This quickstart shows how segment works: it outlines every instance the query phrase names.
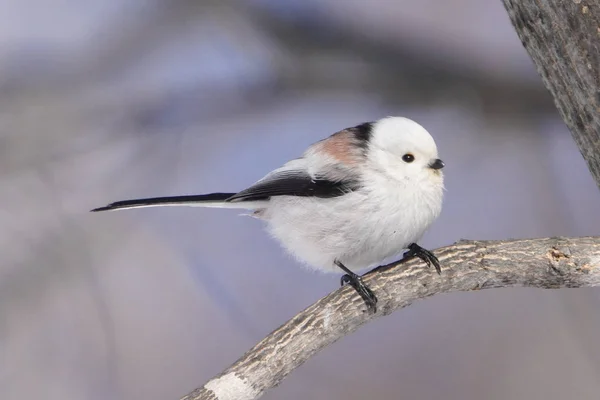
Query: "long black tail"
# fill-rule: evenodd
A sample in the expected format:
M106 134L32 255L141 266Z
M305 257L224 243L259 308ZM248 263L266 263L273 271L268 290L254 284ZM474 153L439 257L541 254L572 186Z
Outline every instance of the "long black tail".
M224 201L236 193L210 193L212 194L179 196L167 197L159 197L118 201L111 203L106 206L93 209L92 212L106 211L124 209L164 206L189 206L214 207L247 208L248 204L244 205L237 203L229 203Z

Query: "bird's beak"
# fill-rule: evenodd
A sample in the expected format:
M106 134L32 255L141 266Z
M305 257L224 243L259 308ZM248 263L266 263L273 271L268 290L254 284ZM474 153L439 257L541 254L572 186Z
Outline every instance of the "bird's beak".
M429 167L435 170L437 170L441 169L445 166L444 162L440 159L435 159L434 161L429 164Z

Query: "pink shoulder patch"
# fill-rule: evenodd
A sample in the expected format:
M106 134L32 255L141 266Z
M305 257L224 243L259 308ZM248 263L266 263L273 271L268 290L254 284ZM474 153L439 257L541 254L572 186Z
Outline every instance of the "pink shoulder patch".
M348 165L354 165L360 162L363 156L362 151L358 148L353 134L345 129L332 135L328 138L320 142L319 150L338 161Z

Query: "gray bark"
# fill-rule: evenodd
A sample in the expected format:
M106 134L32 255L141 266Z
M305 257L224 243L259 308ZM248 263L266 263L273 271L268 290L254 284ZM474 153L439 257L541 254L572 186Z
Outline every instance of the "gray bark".
M533 61L545 85L551 93L561 116L570 130L596 182L600 188L600 2L596 0L502 0L518 35Z
M425 267L420 260L411 260L397 267L369 275L364 280L374 291L379 298L377 314L368 313L362 299L353 289L347 286L339 289L318 301L297 315L265 338L230 367L202 387L185 396L181 400L247 400L259 398L266 390L279 384L287 375L317 352L377 317L387 315L420 299L442 293L505 287L523 286L550 289L600 286L600 237L584 237L580 238L553 238L499 241L462 241L435 251L443 267L442 276Z

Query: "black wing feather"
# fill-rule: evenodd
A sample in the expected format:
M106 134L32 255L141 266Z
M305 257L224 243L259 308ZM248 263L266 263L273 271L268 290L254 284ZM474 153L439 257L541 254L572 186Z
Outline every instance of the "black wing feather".
M331 198L341 196L359 188L358 182L354 181L335 181L320 177L313 178L305 173L293 172L295 173L282 173L258 182L252 186L228 198L227 201L243 201L266 200L271 197L276 196L291 196L308 197Z

